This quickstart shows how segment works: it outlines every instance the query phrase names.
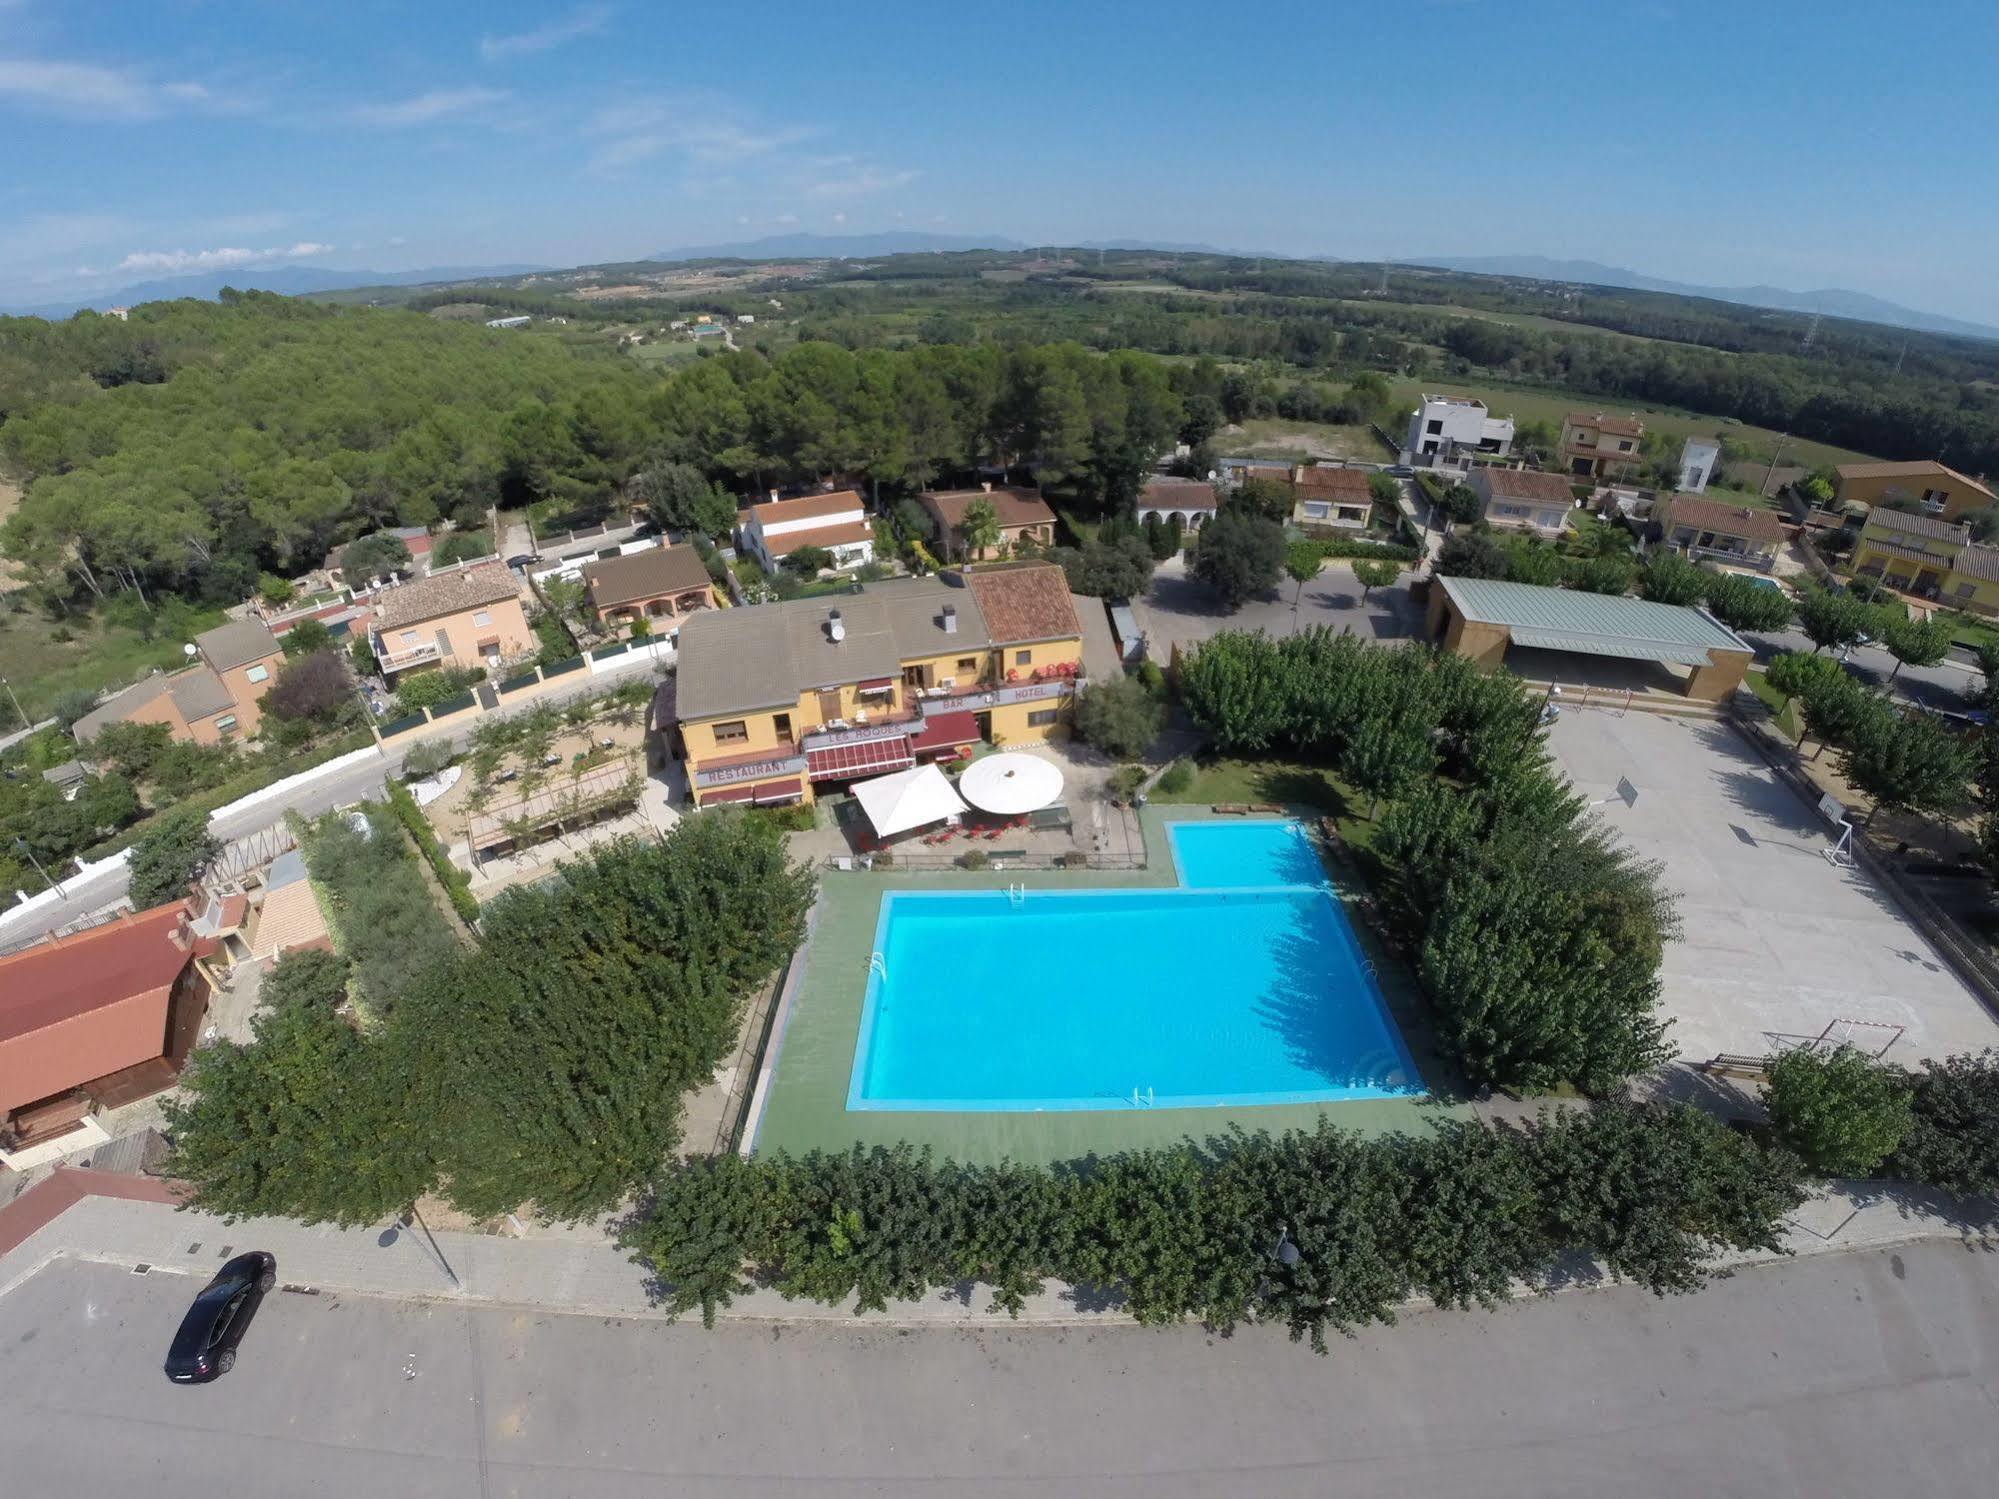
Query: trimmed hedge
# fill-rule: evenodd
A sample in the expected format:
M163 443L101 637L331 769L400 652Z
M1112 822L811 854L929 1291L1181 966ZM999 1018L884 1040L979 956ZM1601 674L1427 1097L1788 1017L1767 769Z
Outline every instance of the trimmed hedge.
M475 925L479 918L481 906L470 890L470 875L451 862L445 849L410 791L400 782L390 782L388 788L390 806L426 858L446 892L456 913L469 926Z
M1499 1129L1446 1120L1432 1137L1363 1139L1322 1122L1313 1132L1244 1135L1037 1168L940 1163L906 1145L803 1157L696 1157L665 1171L644 1214L622 1230L621 1243L655 1271L670 1311L701 1310L704 1320L756 1285L835 1306L853 1297L861 1313L977 1280L991 1288L994 1309L1016 1314L1049 1278L1118 1295L1137 1322L1160 1325L1195 1317L1224 1332L1242 1322L1279 1322L1323 1352L1326 1331L1394 1320L1402 1303L1420 1294L1447 1308L1501 1304L1522 1284L1539 1289L1576 1274L1575 1256L1661 1294L1698 1290L1723 1250L1781 1251L1782 1220L1805 1198L1796 1158L1738 1134L1691 1106L1615 1104Z
M1391 561L1411 565L1418 561L1420 554L1415 547L1394 543L1354 541L1343 538L1322 539L1314 538L1308 543L1316 548L1321 556L1328 559L1357 559Z

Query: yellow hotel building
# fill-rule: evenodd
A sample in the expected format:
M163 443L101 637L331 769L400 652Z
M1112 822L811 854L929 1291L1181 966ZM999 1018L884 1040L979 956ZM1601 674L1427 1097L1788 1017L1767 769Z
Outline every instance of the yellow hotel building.
M1004 745L1065 735L1082 666L1081 629L1063 572L1050 563L1020 562L870 584L861 592L694 614L681 622L673 713L696 805L733 802L772 805L814 800L814 788L890 772L951 754L980 739Z

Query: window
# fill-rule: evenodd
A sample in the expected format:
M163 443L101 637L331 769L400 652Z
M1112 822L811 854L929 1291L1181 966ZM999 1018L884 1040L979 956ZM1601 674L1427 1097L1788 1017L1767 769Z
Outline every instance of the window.
M1621 440L1618 445L1619 452L1628 452L1632 450L1633 445L1631 441L1627 440Z
M492 621L490 611L486 610L478 610L473 615L473 624L478 627L490 626Z
M1946 508L1948 501L1948 496L1946 492L1935 489L1928 489L1923 492L1921 502L1924 509L1931 512L1939 512Z
M1305 501L1302 507L1305 515L1309 518L1325 518L1329 512L1329 508L1325 501Z
M418 632L411 630L401 631L400 640L404 646L414 646L418 640Z
M792 735L792 725L790 713L776 713L773 720L776 735L782 740L789 741Z
M215 726L218 732L225 734L232 732L236 729L238 721L234 714L219 716L215 721Z
M1032 663L1032 650L1024 649L1015 652L1014 662L1017 667L1029 667Z
M746 721L738 720L715 724L711 730L714 742L718 745L745 742L748 737Z
M1059 718L1059 710L1032 710L1027 717L1028 727L1044 727L1055 724Z
M1592 432L1578 430L1574 436L1573 445L1580 447L1596 447L1596 435Z
M1443 423L1442 419L1431 419L1426 426L1426 433L1433 435L1441 434Z
M979 665L976 657L965 657L957 660L955 669L961 673L975 673Z
M1954 591L1956 597L1962 599L1968 599L1974 596L1975 590L1975 584L1968 582L1958 583Z
M254 684L262 683L269 678L269 668L261 664L250 666L245 675L247 682Z

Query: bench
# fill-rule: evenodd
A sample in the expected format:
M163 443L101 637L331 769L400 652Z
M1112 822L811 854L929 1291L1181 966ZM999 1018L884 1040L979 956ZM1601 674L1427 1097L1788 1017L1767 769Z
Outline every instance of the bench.
M1760 1080L1768 1075L1770 1061L1769 1057L1734 1054L1719 1054L1712 1059L1699 1065L1697 1070L1706 1075L1732 1076Z

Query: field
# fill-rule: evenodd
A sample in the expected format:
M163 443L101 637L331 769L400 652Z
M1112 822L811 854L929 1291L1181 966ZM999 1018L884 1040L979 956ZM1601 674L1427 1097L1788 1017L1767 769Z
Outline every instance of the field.
M1519 421L1546 420L1557 428L1570 410L1633 412L1652 430L1660 430L1676 438L1723 434L1746 445L1752 454L1767 462L1783 440L1785 458L1811 467L1867 460L1872 456L1821 443L1789 439L1772 430L1685 411L1636 406L1622 399L1487 381L1470 384L1424 377L1400 377L1389 382L1397 410L1412 411L1423 392L1485 399L1495 415L1510 415Z
M1341 458L1375 462L1393 461L1389 453L1365 426L1340 425L1276 419L1254 419L1216 433L1216 446L1222 455L1303 460L1315 458Z

